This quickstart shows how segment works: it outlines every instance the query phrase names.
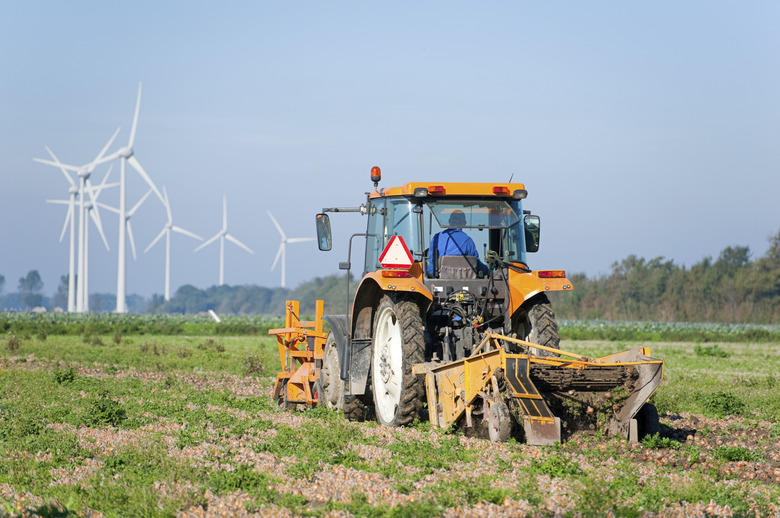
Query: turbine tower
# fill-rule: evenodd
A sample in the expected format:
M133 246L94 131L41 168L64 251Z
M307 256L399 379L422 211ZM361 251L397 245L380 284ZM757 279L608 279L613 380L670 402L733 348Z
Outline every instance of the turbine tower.
M98 155L92 162L82 166L75 166L63 164L59 160L53 161L35 158L34 161L45 164L54 166L66 171L75 172L79 178L78 191L79 204L78 202L79 213L77 275L78 284L76 286L76 312L87 312L87 302L85 293L88 287L85 277L85 236L88 226L86 220L88 205L86 201L86 194L90 196L90 203L94 203L95 199L94 190L90 181L90 175L98 165L111 161L114 157L104 157L105 153L113 142L119 131L119 127ZM98 212L94 212L92 217L102 236L103 233Z
M247 251L253 254L254 252L227 232L227 220L226 197L223 195L223 224L222 228L218 233L195 249L196 252L202 249L218 239L220 240L220 258L219 281L220 286L224 285L224 252L225 238Z
M281 237L281 242L275 258L270 270L273 271L277 264L281 260L281 287L284 288L286 284L285 271L286 273L286 245L289 243L305 242L314 240L314 238L287 238L279 223L269 210L267 211L269 216L276 227Z
M126 207L126 164L130 165L143 179L164 205L165 200L156 186L134 155L133 147L137 126L141 99L142 85L139 83L136 105L128 144L106 158L106 160L121 159L120 176L120 196L118 212L119 216L119 233L117 274L116 313L127 313L126 294L126 228L129 232L130 227L125 224L128 217Z
M165 274L164 301L170 301L170 246L171 232L175 232L192 237L203 242L203 238L193 233L173 224L171 209L167 193L164 185L163 192L167 214L167 222L160 233L148 246L144 251L144 253L148 252L164 235L166 239L165 266Z

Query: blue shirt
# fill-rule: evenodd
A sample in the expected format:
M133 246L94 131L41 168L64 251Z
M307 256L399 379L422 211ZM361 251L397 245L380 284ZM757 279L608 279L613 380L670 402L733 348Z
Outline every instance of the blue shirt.
M472 256L477 258L477 270L483 273L488 273L488 267L479 260L479 253L472 239L460 228L449 228L435 235L432 239L429 251L429 258L427 270L429 276L433 276L434 272L433 261L434 253L434 249L438 249L438 257L447 256Z

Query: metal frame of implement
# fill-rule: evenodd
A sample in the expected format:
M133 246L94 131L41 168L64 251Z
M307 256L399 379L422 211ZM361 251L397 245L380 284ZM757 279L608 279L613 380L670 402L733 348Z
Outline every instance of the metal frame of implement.
M324 356L324 346L328 335L323 330L323 315L324 301L316 300L315 321L301 321L299 317L300 305L299 301L287 301L285 308L285 328L270 329L268 334L277 336L279 358L283 369L278 373L273 395L282 407L301 404L312 406L317 406L318 396L314 387L320 376L319 370Z
M495 333L488 333L471 357L445 364L429 363L413 366L413 373L425 375L429 418L434 427L446 428L453 424L465 414L466 426L473 426L471 412L478 396L489 405L504 400L498 389L496 373L501 369L507 382L508 394L512 396L521 412L526 439L529 444L552 444L561 440L560 419L554 415L530 377L530 365L535 364L581 370L603 367L635 367L638 372L636 387L607 426L607 432L612 435L620 435L630 439L636 437L636 414L660 384L664 361L649 357L650 351L646 348L638 348L594 359L573 353L546 347ZM528 349L535 348L558 354L562 357L542 357L529 354L510 354L505 351L498 340L516 343Z

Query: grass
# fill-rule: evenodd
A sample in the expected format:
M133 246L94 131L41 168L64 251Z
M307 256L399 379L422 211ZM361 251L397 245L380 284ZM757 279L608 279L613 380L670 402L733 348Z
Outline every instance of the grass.
M299 515L320 516L339 510L358 516L437 516L448 510L509 504L525 506L535 514L548 515L553 496L584 516L638 516L647 511L656 513L682 502L728 505L738 514L746 514L752 506L769 516L780 495L778 485L735 479L725 467L738 462L763 463L777 447L780 425L771 427L765 455L748 446L722 446L709 450L676 441L663 433L645 438L641 446L631 446L621 440L584 436L555 447L532 447L512 441L499 446L434 429L422 421L407 429L387 430L372 424L351 423L327 409L281 414L268 396L278 361L275 340L263 337L160 336L113 334L50 335L22 337L17 349L0 348L0 483L0 514L18 514L17 501L42 517L97 512L110 516L171 516L195 507L208 507L211 496L245 495L247 510L268 512L280 507ZM692 412L704 415L743 416L735 423L744 429L761 419L777 423L780 412L774 379L778 355L777 345L718 345L729 356L697 352L694 344L653 344L653 355L666 359L665 380L654 399L661 412ZM344 481L368 480L342 495L316 502L297 489L332 486L334 478ZM620 342L563 342L561 347L593 357L638 345ZM379 458L367 457L364 451L382 452ZM699 437L715 438L701 429Z

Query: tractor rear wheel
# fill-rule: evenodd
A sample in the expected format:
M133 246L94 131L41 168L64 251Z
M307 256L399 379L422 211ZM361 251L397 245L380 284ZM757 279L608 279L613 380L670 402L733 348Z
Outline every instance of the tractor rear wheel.
M402 426L411 423L415 417L419 417L423 404L425 387L423 377L412 374L412 366L424 361L425 346L423 321L420 308L414 301L399 297L395 299L385 295L381 301L375 315L372 347L371 378L376 417L380 424L392 426Z
M557 322L549 300L545 294L534 297L526 308L526 315L521 321L521 325L517 331L517 335L522 337L526 341L547 347L559 349L559 339ZM535 348L531 348L530 353L539 356L554 356L555 353L540 349Z
M329 333L324 349L324 355L322 367L320 374L319 384L321 389L319 396L320 399L319 404L327 407L332 410L338 410L343 408L344 404L344 383L340 376L340 366L335 338L333 333Z

